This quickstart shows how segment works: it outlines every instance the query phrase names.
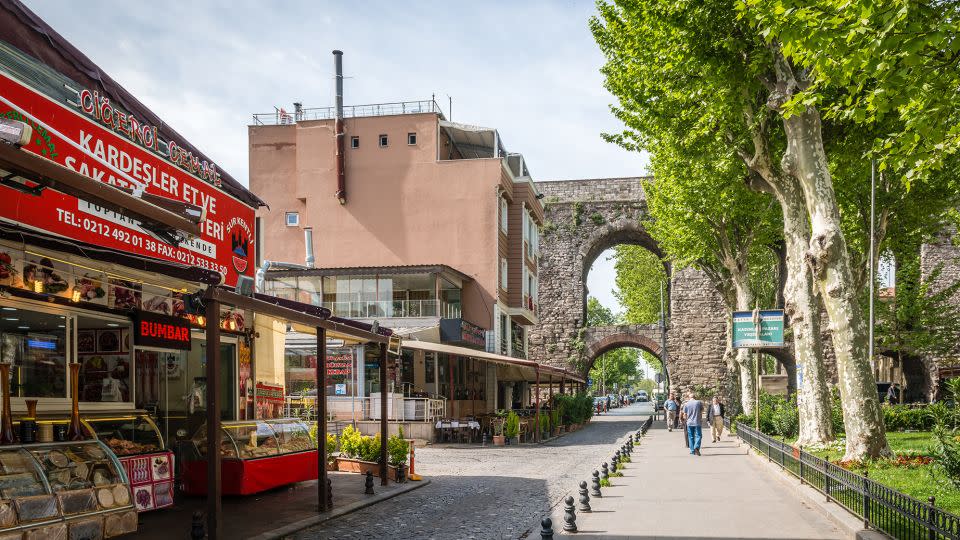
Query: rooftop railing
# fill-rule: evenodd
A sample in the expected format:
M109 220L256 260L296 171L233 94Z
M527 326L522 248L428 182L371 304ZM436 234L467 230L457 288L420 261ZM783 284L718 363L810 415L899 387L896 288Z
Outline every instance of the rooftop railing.
M443 114L438 104L433 100L424 100L374 104L343 106L344 118L352 118L410 114L436 113ZM301 121L334 119L336 115L336 107L323 107L288 111L276 107L274 112L253 114L253 125L279 125L294 124Z

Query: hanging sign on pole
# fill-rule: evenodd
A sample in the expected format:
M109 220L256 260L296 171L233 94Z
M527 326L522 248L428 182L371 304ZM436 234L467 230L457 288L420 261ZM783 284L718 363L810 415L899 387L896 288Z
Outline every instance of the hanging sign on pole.
M761 310L757 311L733 311L733 335L732 339L734 348L780 348L784 346L784 310ZM759 317L755 321L755 315Z

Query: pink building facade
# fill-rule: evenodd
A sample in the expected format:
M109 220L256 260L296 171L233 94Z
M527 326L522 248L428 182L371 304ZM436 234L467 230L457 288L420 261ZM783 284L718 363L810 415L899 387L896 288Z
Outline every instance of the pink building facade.
M521 154L507 152L496 130L447 122L435 103L427 101L347 108L344 124L344 197L339 199L335 125L331 109L305 109L292 114L258 115L249 129L250 189L270 206L258 211L259 238L258 265L268 260L289 268L306 264L308 229L312 229L312 266L327 276L342 274L390 275L390 269L432 266L445 268L434 277L437 308L429 313L441 318L455 310L462 319L487 331L487 350L519 357L526 356L526 327L537 323L539 232L543 224L543 208ZM420 315L424 295L422 284L415 299L394 280L386 287L382 279L372 278L374 291L359 291L355 296L380 309L367 313L371 318L392 319ZM299 297L364 318L345 295L350 286L328 280L314 280L306 296L300 286Z

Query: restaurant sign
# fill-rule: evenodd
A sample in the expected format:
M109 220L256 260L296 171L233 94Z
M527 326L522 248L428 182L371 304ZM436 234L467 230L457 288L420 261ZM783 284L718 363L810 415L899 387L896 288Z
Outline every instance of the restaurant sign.
M133 333L135 345L140 346L155 347L164 349L187 350L191 349L190 325L188 320L182 318L142 311L135 311L133 316L134 324Z
M187 238L177 246L171 245L143 227L135 220L89 202L49 189L38 195L0 185L0 218L72 239L135 254L217 271L224 275L225 285L234 286L239 275L254 275L252 263L254 209L217 188L219 176L215 165L200 160L171 141L164 144L166 153L160 148L155 129L114 108L101 96L80 92L75 98L52 98L33 89L0 69L0 117L22 121L34 127L34 139L23 148L95 180L124 188L137 190L204 208L207 217L200 225L200 237Z
M439 327L440 329L440 338L442 343L451 343L481 350L485 350L486 344L486 331L482 328L463 319L440 319Z

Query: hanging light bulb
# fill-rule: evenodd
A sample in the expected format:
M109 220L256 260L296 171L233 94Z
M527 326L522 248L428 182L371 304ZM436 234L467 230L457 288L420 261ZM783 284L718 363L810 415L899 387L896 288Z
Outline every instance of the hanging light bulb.
M197 316L196 319L197 324L201 326L205 326L206 322L206 321L205 317L201 315L202 316Z
M72 292L71 297L72 302L79 302L81 299L81 291L78 287L74 287Z
M232 318L228 321L229 328L232 332L237 330L237 325L236 321Z
M35 280L34 283L34 292L39 293L43 293L44 291L44 285L42 280Z

